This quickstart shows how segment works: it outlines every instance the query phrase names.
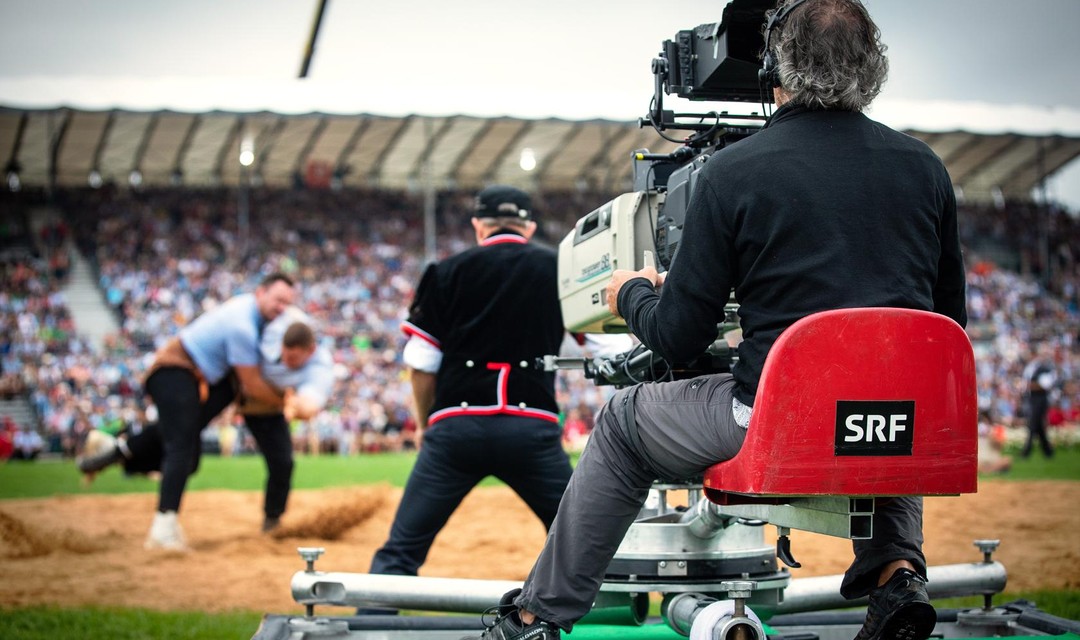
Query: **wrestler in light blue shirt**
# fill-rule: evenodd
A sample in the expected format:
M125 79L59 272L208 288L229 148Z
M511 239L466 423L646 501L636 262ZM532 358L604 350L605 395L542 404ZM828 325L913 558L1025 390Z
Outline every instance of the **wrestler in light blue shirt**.
M260 365L259 342L260 330L265 322L259 311L254 294L241 294L202 314L178 333L180 341L210 385L218 383L233 366L256 366Z

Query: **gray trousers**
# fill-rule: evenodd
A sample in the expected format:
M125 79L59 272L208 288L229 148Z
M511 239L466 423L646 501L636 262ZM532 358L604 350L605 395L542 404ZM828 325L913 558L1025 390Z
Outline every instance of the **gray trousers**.
M666 383L647 383L618 391L598 413L595 428L566 489L544 547L514 604L567 631L590 610L609 564L626 533L638 515L655 480L680 481L700 478L708 467L736 455L747 432L735 422L732 411L734 381L728 373ZM846 575L841 592L847 597L860 597L876 585L878 568L895 559L909 559L925 577L925 563L921 551L921 498L898 498L882 504L875 518L875 538L854 544L856 559ZM627 424L627 415L634 415L636 428Z

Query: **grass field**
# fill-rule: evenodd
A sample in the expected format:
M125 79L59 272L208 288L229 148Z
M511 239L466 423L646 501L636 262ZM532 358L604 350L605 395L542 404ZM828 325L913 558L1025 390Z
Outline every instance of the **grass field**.
M153 492L157 490L157 482L141 477L127 477L116 467L106 470L88 487L82 485L81 477L70 460L51 459L33 463L15 462L0 465L0 499L33 498L73 494L107 494ZM415 457L414 453L387 453L351 457L329 456L298 456L293 485L296 489L311 489L369 484L384 482L399 487L404 486ZM221 489L236 490L262 490L266 470L261 455L247 455L230 458L207 456L202 459L199 471L190 479L189 490ZM1051 461L1036 454L1026 460L1016 459L1010 472L999 478L1019 480L1061 480L1080 481L1080 448L1059 450ZM482 486L499 484L497 480L488 478Z
M0 639L41 640L58 638L199 640L225 638L249 638L257 628L264 612L241 611L212 616L199 612L161 612L127 609L33 607L12 609L0 604ZM72 461L46 460L41 462L0 464L0 500L95 493L106 494L156 491L156 482L143 478L127 478L116 468L108 469L89 487L83 486ZM333 456L299 457L293 486L302 489L381 483L404 486L415 454L379 454L347 458ZM223 489L261 491L265 473L261 456L226 458L208 456L203 459L199 471L191 480L189 490ZM1046 479L1080 481L1080 449L1059 450L1051 461L1036 456L1026 460L1016 460L1013 469L1002 478L1020 480ZM1031 600L1050 613L1072 619L1080 619L1080 592L1010 592L997 597L997 603L1021 598ZM976 606L982 602L977 597L936 603L945 607Z
M0 639L13 640L216 640L250 638L258 628L262 614L255 612L239 612L227 614L209 615L198 612L166 613L142 610L97 608L63 609L52 607L34 607L16 610L0 610Z
M89 488L82 485L81 478L72 461L55 459L36 463L14 462L0 466L0 499L45 497L57 495L98 493L105 494L156 492L158 483L147 478L136 476L126 477L118 467L112 467L101 473ZM404 486L416 455L403 453L357 456L348 458L336 456L298 456L292 487L299 489L313 489L340 486L351 486L383 482L398 486ZM265 479L265 464L260 455L246 455L235 457L203 456L199 470L189 481L189 490L221 489L236 490L262 490Z

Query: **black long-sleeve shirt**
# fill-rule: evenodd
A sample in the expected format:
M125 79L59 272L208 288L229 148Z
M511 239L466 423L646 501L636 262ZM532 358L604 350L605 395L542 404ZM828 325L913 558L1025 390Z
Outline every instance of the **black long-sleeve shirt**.
M766 355L781 332L803 316L828 309L881 306L931 310L966 325L965 276L959 241L954 190L942 161L923 143L855 112L811 110L788 106L777 110L767 128L716 153L706 162L690 200L680 245L659 295L644 278L628 281L618 295L618 309L642 343L672 362L685 362L700 354L715 339L732 287L738 302L743 338L734 370L737 399L751 406Z

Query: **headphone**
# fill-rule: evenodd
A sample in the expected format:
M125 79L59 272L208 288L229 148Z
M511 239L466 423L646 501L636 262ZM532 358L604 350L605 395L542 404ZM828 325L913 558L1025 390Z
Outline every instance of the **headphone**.
M781 86L779 75L778 63L770 45L770 37L773 29L779 29L786 17L795 9L807 0L795 0L778 11L774 12L767 22L764 34L764 48L763 63L762 67L758 72L759 83L767 90Z

